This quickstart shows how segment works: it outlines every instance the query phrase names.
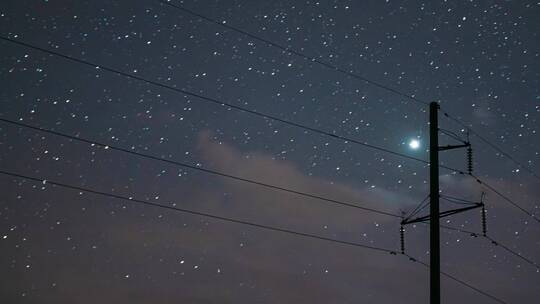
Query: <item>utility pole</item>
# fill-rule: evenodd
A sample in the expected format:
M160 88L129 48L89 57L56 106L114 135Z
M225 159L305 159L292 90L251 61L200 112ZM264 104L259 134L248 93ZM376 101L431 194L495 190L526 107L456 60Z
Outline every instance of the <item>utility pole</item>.
M438 115L439 105L435 102L430 102L429 107L430 140L429 149L430 181L430 190L429 199L430 211L429 215L416 215L423 210L424 201L409 215L403 218L401 222L400 232L401 246L401 253L405 255L405 234L404 225L429 221L430 231L430 304L440 304L441 295L440 290L440 218L449 216L478 208L482 208L482 224L484 236L486 229L486 225L485 210L483 200L483 193L480 202L473 202L469 201L465 203L467 206L455 209L450 209L440 212L439 203L440 199L439 188L439 152L444 151L462 148L467 148L467 164L469 175L472 171L472 150L470 142L461 139L456 135L448 131L439 128L438 123ZM449 134L456 140L461 141L461 144L440 146L438 138L439 132ZM442 196L443 199L448 200L449 196ZM460 204L464 204L461 200Z
M430 126L430 218L430 304L440 304L440 253L439 208L439 165L438 122L438 104L435 102L431 102L429 106Z

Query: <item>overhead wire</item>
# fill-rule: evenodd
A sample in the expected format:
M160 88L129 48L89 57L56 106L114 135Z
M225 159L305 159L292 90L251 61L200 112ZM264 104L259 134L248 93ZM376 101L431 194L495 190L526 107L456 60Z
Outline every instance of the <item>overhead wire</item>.
M442 271L440 271L441 274L446 277L464 286L468 287L468 288L477 292L482 295L487 297L499 303L503 304L507 304L509 303L505 301L500 298L493 295L492 294L482 290L459 278L446 272ZM430 267L428 264L413 257L407 254L403 254L406 256L412 261L420 264L424 266L429 269Z
M369 249L382 252L391 253L395 253L395 251L390 249L341 240L321 236L267 225L260 224L253 222L216 215L172 206L164 205L148 201L97 190L89 188L78 186L68 184L43 178L34 177L27 175L15 173L0 169L0 174L33 181L45 184L49 184L82 192L85 192L108 197L133 203L166 209L179 212L215 219L222 221L245 225L255 227L262 229L300 236L315 239L336 243Z
M134 75L111 68L84 60L66 55L5 37L0 36L0 39L6 41L47 53L76 62L104 70L164 88L188 95L201 98L203 100L209 100L220 105L224 105L253 114L285 123L346 141L356 143L399 156L415 160L427 164L427 161L396 152L386 149L370 145L348 138L302 125L247 109L213 99L194 93L179 89ZM526 214L532 217L538 222L540 222L534 215L488 184L475 176L478 182L483 184L492 191L503 198L507 201ZM463 174L465 174L463 171L440 164L440 167ZM308 195L307 196L314 198L336 203L335 200ZM152 158L173 163L172 161L156 157ZM376 210L368 210L382 214L387 212ZM294 193L294 190L286 189L282 188L281 190ZM350 204L356 208L367 210L363 207L357 206ZM126 149L122 149L126 151L134 155L134 152ZM399 215L391 214L385 214L395 217L400 217ZM211 170L200 168L193 166L195 168L206 170L210 173ZM301 195L307 193L295 193ZM76 136L70 139L77 139ZM2 121L8 121L4 119Z
M440 132L455 140L464 143L468 143L463 139L459 136L459 135L454 132L440 128L439 127L439 132Z
M0 36L0 39L47 53L96 68L118 74L133 79L181 93L187 95L199 98L199 99L241 111L301 128L313 132L361 145L377 150L428 164L425 160L372 145L363 142L311 127L303 125L253 110L248 109L221 101L195 93L180 89L147 79L109 67L97 64L84 60L32 45L6 37ZM539 222L539 219L529 212L485 182L476 177L477 181L482 183L496 194L502 197L516 207ZM473 130L467 127L471 132L493 147L519 165L538 177L530 168L524 166L508 154L486 140ZM395 93L414 100L416 97L399 92L376 83L363 79L365 81ZM453 168L447 166L441 165L441 167L455 172L463 173L463 171ZM318 63L325 64L315 58L306 58ZM344 70L336 69L335 67L329 66L329 67L348 74L352 73ZM360 75L350 74L351 77L357 78ZM292 50L287 49L286 51L295 54ZM444 115L450 117L446 112Z
M479 202L475 201L469 200L457 197L447 195L443 194L440 194L440 197L453 200L458 201L465 203L473 204L477 204Z
M484 186L491 191L497 195L502 198L513 206L518 209L523 213L527 215L533 219L537 222L540 223L540 219L533 213L527 210L526 209L498 190L493 186L485 181L481 179L477 176L473 174L470 175L480 184Z
M288 53L289 53L320 65L331 70L333 70L372 85L423 105L428 105L429 103L410 94L404 93L381 83L360 75L351 71L348 71L335 65L312 56L307 55L299 51L294 49L269 40L234 26L228 24L228 23L219 21L186 8L175 4L170 1L158 0L163 4L167 5L176 9L220 26L259 41Z
M411 218L420 212L427 206L429 205L430 194L429 196L429 194L417 205L418 206L406 216L403 218L402 223L405 219L406 220Z
M527 210L519 204L498 190L493 186L488 183L476 175L467 173L465 171L457 169L444 165L440 164L439 167L457 173L461 175L468 175L475 179L478 183L484 185L488 189L500 197L505 201L509 203L514 207L521 211L521 212L534 219L535 221L540 223L540 219L533 213Z
M198 216L249 226L265 230L277 232L339 244L367 249L374 251L388 253L393 255L397 255L396 251L385 248L353 242L335 239L313 234L261 224L249 221L231 218L177 207L164 205L148 201L97 190L89 188L77 186L42 178L34 177L27 175L11 172L0 169L0 174L13 177L20 179L25 179L44 184L48 184L82 192L90 193L98 195L147 206L155 207ZM466 287L475 291L500 303L506 303L494 296L456 277L441 271L441 274L461 284ZM410 260L419 263L429 268L429 265L422 262L409 255L405 254Z
M160 3L167 5L176 9L207 21L257 40L288 53L301 57L305 59L319 64L329 69L337 71L346 75L360 80L372 85L388 91L400 96L407 98L423 105L428 105L429 103L414 96L400 91L365 77L338 67L327 62L305 54L292 48L282 45L236 27L194 11L182 6L177 5L168 0L159 0ZM538 179L540 179L540 175L534 171L528 166L524 165L508 153L468 126L463 123L458 119L451 116L444 111L444 115L467 129L485 143L515 163L521 168L526 170L532 175ZM463 141L458 136L457 140Z
M499 153L513 162L521 168L529 172L531 175L540 180L540 175L530 168L530 167L523 164L514 157L505 151L495 144L488 140L488 139L477 132L469 126L468 126L459 119L454 117L447 112L443 112L443 115L469 131L483 142Z
M222 172L216 170L208 169L198 166L148 154L143 153L128 149L107 144L97 141L67 134L52 130L34 126L0 117L0 121L9 124L34 130L39 132L46 133L76 141L102 147L106 147L107 149L121 152L148 159L162 162L198 171L239 181L275 190L326 202L358 209L396 218L400 218L400 216L386 211L370 208L347 202L305 192L250 179Z
M217 99L209 97L182 89L167 85L163 83L147 79L140 76L118 70L107 66L64 54L27 43L4 36L0 36L1 40L46 53L88 66L120 75L132 79L179 93L190 96L195 97L199 100L223 106L267 119L273 120L279 122L309 131L340 140L356 144L375 150L396 156L416 161L425 164L430 164L426 160L418 158L364 142L355 139L340 135L331 132L308 126L275 116L229 103L221 101Z
M0 121L12 125L64 138L70 140L88 144L98 147L106 148L115 151L126 153L134 156L162 162L202 172L232 179L264 187L269 189L281 191L309 198L332 203L337 205L341 205L396 218L401 218L401 216L384 211L365 207L350 203L322 196L261 182L240 177L214 170L204 168L164 158L142 153L89 139L78 136L71 135L52 130L34 126L22 122L14 121L0 117ZM475 236L481 235L478 233L441 224L440 227L447 230L451 230ZM412 213L416 214L422 210L427 206L426 202L429 202L429 194L422 201L408 217L413 217ZM530 264L537 267L537 263L515 252L511 252L513 254L528 262ZM504 249L509 251L509 247L497 242L492 244L499 245Z
M261 37L259 36L215 19L178 5L170 2L172 1L159 0L161 3L202 19L207 21L237 32L270 45L284 51L314 62L347 75L383 89L403 97L406 97L421 104L426 105L430 104L427 101L421 100L415 97L384 85L357 74L345 70L326 62L307 55L301 52ZM540 179L540 175L536 174L533 170L528 167L523 165L510 155L495 145L490 142L471 128L467 126L457 119L454 118L447 113L443 112L445 116L455 121L469 130L473 134L511 160L522 168L524 168L537 178ZM463 172L463 171L448 167L449 166L441 166L441 167L457 172ZM427 164L427 161L418 159L413 157L413 159ZM515 203L516 208L522 209L522 207ZM342 136L341 139L353 142L353 141L345 139ZM332 136L334 134L331 133L326 135ZM458 136L457 139L463 141ZM412 158L406 155L404 155L408 158ZM540 222L536 217L535 220Z
M481 233L461 228L441 224L440 227L446 230L454 231L465 234L469 234L469 236L476 238L481 237L490 241L490 244L496 247L501 248L524 261L528 264L532 266L537 269L537 272L540 272L540 264L531 259L524 256L516 251L512 250L509 246L505 245L499 241L488 235L484 235ZM429 225L429 223L423 222L419 222L425 226Z
M467 205L469 206L478 204L478 202L474 202L466 200L453 198L454 197L445 196L441 195L440 197L441 199L454 204L463 205Z
M536 262L531 259L524 256L518 252L513 250L506 245L503 244L489 236L485 236L485 238L489 240L493 245L498 246L504 250L519 258L525 262L537 268L537 272L540 272L540 265Z

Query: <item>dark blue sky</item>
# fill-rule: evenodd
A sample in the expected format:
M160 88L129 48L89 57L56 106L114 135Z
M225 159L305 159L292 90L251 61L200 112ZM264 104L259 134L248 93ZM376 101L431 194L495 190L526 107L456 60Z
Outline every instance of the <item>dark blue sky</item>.
M428 297L428 271L403 257L293 236L150 207L0 175L2 194L0 205L0 300L9 303L425 303ZM539 9L540 5L532 1L174 1L171 2L426 101L440 101L441 109L464 122L533 171L540 172ZM1 48L0 77L2 81L0 117L234 175L396 213L413 209L428 193L428 167L422 163L331 138L229 108L3 41ZM427 159L427 106L332 70L156 1L5 1L0 9L0 35L103 65L170 86L344 136L417 158ZM399 248L398 219L282 193L77 142L0 122L0 169L163 204L395 250ZM486 240L451 231L442 231L442 269L510 303L529 303L540 296L538 269ZM472 135L476 174L531 213L539 214L540 180ZM491 237L534 261L540 260L540 224L487 190L488 230ZM477 201L484 188L472 179L441 170L441 187L444 193ZM443 303L495 303L490 299L443 278ZM407 252L424 261L429 261L427 228L407 227ZM447 225L480 232L480 217L477 210L443 221ZM441 153L444 165L465 169L464 150ZM441 127L464 136L463 127L440 115ZM413 138L419 138L422 148L412 151L407 144ZM452 143L450 138L441 136L442 143ZM456 207L442 202L442 208Z

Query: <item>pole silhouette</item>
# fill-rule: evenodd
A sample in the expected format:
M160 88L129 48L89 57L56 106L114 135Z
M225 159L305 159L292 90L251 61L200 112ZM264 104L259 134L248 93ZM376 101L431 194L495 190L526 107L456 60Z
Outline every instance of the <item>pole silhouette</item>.
M435 102L431 102L429 106L430 124L430 181L430 304L440 304L440 253L439 208L439 159L438 155L439 151L438 136L438 104Z

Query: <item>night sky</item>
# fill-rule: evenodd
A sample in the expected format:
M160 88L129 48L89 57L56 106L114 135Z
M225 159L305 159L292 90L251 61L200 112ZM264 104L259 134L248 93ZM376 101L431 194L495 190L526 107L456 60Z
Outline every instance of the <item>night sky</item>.
M400 219L266 188L6 123L0 122L0 170L150 202L339 240L395 250L396 254L293 235L69 189L42 182L0 174L0 303L428 303L429 293L429 269L399 254ZM540 38L540 4L536 1L352 1L170 0L177 5L420 99L439 102L442 109L521 162L521 166L473 135L474 174L527 211L540 217ZM2 40L0 44L0 118L227 174L397 214L413 210L429 194L429 165L254 115ZM421 159L428 159L428 106L344 74L155 0L123 1L4 0L0 6L0 36L101 65L169 86ZM441 266L442 270L507 303L535 303L540 296L540 273L534 263L540 263L540 223L470 177L441 168L441 192L446 195L477 201L485 190L488 235L508 249L492 244L489 239L451 230L441 230ZM442 276L442 303L498 303L486 296ZM429 264L429 231L427 225L406 226L406 253ZM441 224L481 233L481 218L478 209L441 220ZM441 152L441 164L462 170L466 168L465 150ZM440 114L440 126L466 139L465 127ZM441 144L456 144L451 137L440 135ZM410 139L419 139L419 149L409 147ZM441 210L457 206L441 200ZM528 263L508 250L534 261Z

